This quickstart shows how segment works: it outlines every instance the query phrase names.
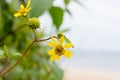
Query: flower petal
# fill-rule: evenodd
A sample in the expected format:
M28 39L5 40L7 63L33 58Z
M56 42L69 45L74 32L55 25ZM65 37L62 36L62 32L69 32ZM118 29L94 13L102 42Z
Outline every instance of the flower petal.
M55 55L54 55L50 57L50 61L52 61L52 63L55 59Z
M68 50L65 50L64 56L67 58L70 58L72 54L73 53Z
M32 8L29 8L25 10L27 11L25 12L29 12L31 9Z
M49 42L48 41L48 46L52 47L56 47L56 44Z
M24 7L23 5L22 5L20 5L20 9L22 9L23 11Z
M25 16L28 14L26 13L22 14Z
M72 43L68 43L63 46L65 48L69 48L73 46Z
M60 56L57 55L55 56L56 60L60 60Z
M17 17L21 16L23 14L19 13L15 13L14 16Z
M60 39L59 43L61 44L59 45L62 45L64 41L64 37L63 35Z
M48 51L48 55L54 55L55 54L55 50L53 49L52 49Z
M51 38L53 43L56 44L57 43L55 39L54 38L53 36L52 38Z
M31 1L29 0L28 1L26 8L27 10L29 8L30 4Z

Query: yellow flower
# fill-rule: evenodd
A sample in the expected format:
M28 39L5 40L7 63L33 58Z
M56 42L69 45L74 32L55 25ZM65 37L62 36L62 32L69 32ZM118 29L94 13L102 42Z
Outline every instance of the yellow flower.
M30 6L30 0L28 0L28 2L25 8L24 5L20 5L20 10L19 8L18 12L17 12L13 15L16 17L18 17L22 15L26 16L30 10L31 9Z
M59 40L58 44L57 42L54 38L53 36L52 38L52 42L49 42L48 45L49 46L53 48L54 49L49 50L48 53L51 57L50 60L52 61L56 60L60 60L60 58L63 54L66 58L70 58L72 54L72 52L70 52L70 51L65 49L65 48L69 48L73 46L71 45L73 44L69 43L63 45L64 40L64 36L62 36Z

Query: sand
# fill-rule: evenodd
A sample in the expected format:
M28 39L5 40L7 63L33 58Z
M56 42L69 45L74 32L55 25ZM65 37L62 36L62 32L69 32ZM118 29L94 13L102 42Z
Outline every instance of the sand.
M101 70L92 69L88 69L74 68L64 68L65 73L64 74L64 79L62 80L120 80L120 72L105 71Z

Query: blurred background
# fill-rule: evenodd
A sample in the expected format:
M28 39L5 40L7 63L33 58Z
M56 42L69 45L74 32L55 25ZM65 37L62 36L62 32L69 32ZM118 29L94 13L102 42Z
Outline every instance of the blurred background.
M70 3L68 7L70 9L72 16L69 16L66 12L65 17L65 19L63 23L61 28L70 28L70 32L67 32L66 35L67 36L70 38L76 48L72 49L73 53L73 55L71 59L69 60L63 58L60 62L58 62L63 69L65 69L65 80L120 80L120 63L119 65L120 59L120 1L118 0L78 0L81 2L82 6L79 5L74 2ZM53 4L63 7L62 2L62 0L55 0L57 1ZM44 15L45 18L48 15Z
M49 58L47 55L47 51L49 48L43 44L35 46L32 49L29 56L27 56L27 61L32 60L34 61L30 64L23 61L16 69L12 71L12 72L5 76L4 80L19 80L17 79L24 80L76 80L120 80L120 0L69 0L58 0L52 0L48 1L44 0L40 0L39 10L36 10L35 4L38 6L39 3L33 1L33 5L31 1L31 5L35 10L34 10L30 12L32 16L39 16L39 18L41 22L41 29L37 32L41 31L40 36L40 38L46 38L46 36L54 35L59 31L65 31L65 33L64 33L71 41L74 45L76 47L71 49L72 53L73 51L73 56L69 59L65 59L63 56L60 61L56 61L56 64L49 62ZM24 48L25 44L28 44L29 42L24 43L28 38L32 40L33 36L31 36L21 40L21 35L23 35L25 30L18 32L17 33L17 34L11 37L13 37L17 35L19 35L19 37L15 39L21 41L16 43L14 45L15 48L17 45L17 49L13 52L18 52L20 53L24 50L20 47ZM62 22L55 23L54 20L58 20L61 19L61 14L59 14L59 9L58 12L58 16L57 17L53 17L53 15L50 11L55 12L55 9L51 9L52 6L61 8L64 12L63 18ZM8 46L12 44L14 40L12 42L11 38L7 38L2 42L9 44ZM6 0L8 4L12 1L14 2L11 4L15 4L15 1L17 0ZM17 9L16 5L13 7L16 8L9 13L13 14ZM14 25L18 25L16 21L13 26L12 30L17 28ZM9 79L9 74L11 74L14 78ZM0 33L0 37L4 35L2 31ZM17 20L12 17L12 20ZM65 6L65 1L69 2L69 4L66 2ZM31 34L29 32L25 32L25 34L27 33ZM14 72L15 73L17 74L13 76ZM2 11L2 9L0 6L0 10ZM1 24L0 26L1 30L2 30ZM36 51L36 49L40 49L39 48L41 49ZM38 53L36 54L31 54L32 53ZM19 74L24 74L20 76ZM54 28L53 26L54 23Z

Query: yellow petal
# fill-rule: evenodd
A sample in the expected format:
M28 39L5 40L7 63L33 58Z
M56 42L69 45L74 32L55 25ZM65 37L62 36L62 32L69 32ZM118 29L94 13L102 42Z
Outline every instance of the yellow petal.
M53 56L55 55L51 56L50 61L54 61L55 60L55 56Z
M63 35L60 39L59 43L61 44L59 45L62 45L64 41L64 37Z
M63 46L65 48L69 48L73 46L71 43L68 43Z
M28 14L26 13L22 14L25 16Z
M24 9L24 6L22 5L20 5L20 9Z
M55 53L55 51L56 50L52 49L48 51L49 56L50 55L54 55Z
M55 41L54 37L51 38L53 43L56 44L56 39Z
M72 54L73 53L68 50L65 50L64 56L67 58L70 58Z
M23 14L19 13L15 13L14 16L17 17L21 16Z
M60 56L57 55L55 56L56 60L60 60Z
M26 8L27 10L29 8L30 4L31 1L29 0L28 1Z
M29 12L31 9L32 8L29 8L25 10L27 11L25 12Z
M48 41L48 46L52 47L56 47L56 44L49 42Z

